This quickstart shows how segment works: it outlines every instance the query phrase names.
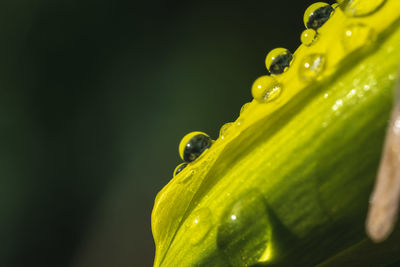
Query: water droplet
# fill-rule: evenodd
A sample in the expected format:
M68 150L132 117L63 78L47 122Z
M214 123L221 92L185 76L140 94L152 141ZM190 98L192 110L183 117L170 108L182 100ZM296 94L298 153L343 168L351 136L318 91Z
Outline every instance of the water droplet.
M308 81L316 79L323 71L325 67L325 56L321 54L311 54L307 56L302 60L302 61L299 68L299 73L302 80Z
M329 18L334 10L329 4L321 2L317 2L309 6L306 10L304 14L303 20L306 27L307 28L315 29L316 30L322 26Z
M347 51L353 51L366 46L374 41L375 37L374 31L369 27L363 24L358 23L356 24L351 24L346 27L345 27L342 38L342 42L344 47Z
M313 43L317 36L317 34L315 30L313 29L307 29L303 31L301 35L301 41L304 45L309 46Z
M337 111L341 106L342 108L343 102L342 98L341 100L340 98L339 101L338 99L332 107L332 110L335 111Z
M237 119L235 123L236 123L236 126L240 126L239 127L243 125L244 121L244 120L240 118L238 119Z
M266 57L265 62L267 70L272 74L278 74L282 73L288 69L293 58L292 53L288 50L284 48L276 48L272 50L271 50Z
M192 132L183 137L179 145L179 152L180 156L183 160L187 162L191 162L195 160L197 158L207 149L211 146L212 142L211 138L206 134L202 132Z
M267 75L260 77L256 79L252 86L251 92L255 100L262 103L271 101L275 99L280 95L281 91L281 87L280 85L275 78Z
M189 219L185 224L186 227L189 228L190 232L190 240L191 244L195 245L201 242L207 235L210 231L212 224L212 216L210 210L207 208L202 208L196 211L195 211Z
M178 165L175 169L173 175L174 177L178 174L185 168L187 167L187 163L182 163Z
M351 98L356 95L357 91L354 89L350 90L350 91L346 96L347 98Z
M219 133L219 137L222 139L224 139L227 135L230 128L233 124L232 122L228 123L225 123L221 128Z
M363 0L348 0L346 1L342 0L337 2L343 2L339 4L341 8L347 16L353 17L357 17L369 15L375 12L381 8L385 2L387 0L371 0L367 1Z
M271 255L270 250L271 228L269 218L263 196L256 190L251 190L239 197L227 207L223 214L218 228L217 241L217 245L223 254L229 261L232 266L250 266L260 261L267 262Z
M250 102L246 103L243 105L242 106L240 110L240 114L239 112L240 115L246 111L249 106L250 103L248 103Z

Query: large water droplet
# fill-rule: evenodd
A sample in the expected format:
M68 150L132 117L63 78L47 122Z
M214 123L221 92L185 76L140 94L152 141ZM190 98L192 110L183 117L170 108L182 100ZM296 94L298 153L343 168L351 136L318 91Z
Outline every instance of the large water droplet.
M275 78L267 75L259 77L254 83L253 83L251 91L253 96L255 100L262 103L271 101L275 99L280 95L281 91L281 87L280 85Z
M270 256L270 246L271 230L269 218L263 196L257 190L251 190L241 196L227 207L223 214L218 228L217 241L217 246L226 257L233 267L240 266L249 266L261 261L265 262L269 260Z
M278 74L282 73L287 70L290 65L291 62L293 57L291 52L288 50L284 48L276 48L272 50L267 54L265 62L267 70L272 74Z
M179 153L183 161L190 162L194 161L197 158L207 149L211 146L212 142L211 138L206 134L202 132L192 132L184 136L179 145Z
M224 139L227 135L229 131L229 130L233 124L232 122L228 123L225 123L221 128L219 133L219 137L222 139Z
M385 2L387 0L342 0L337 2L341 3L340 4L341 9L342 9L347 16L353 17L357 17L369 15L375 12L381 8Z
M334 10L329 4L321 2L317 2L309 6L306 10L304 14L303 20L306 27L307 28L315 29L316 30L322 26L329 18Z
M306 81L308 81L316 79L323 71L325 67L325 56L321 54L310 54L303 59L299 67L299 72L300 78Z
M212 216L210 210L207 208L201 208L193 213L191 217L188 219L190 220L185 223L185 225L188 229L190 232L190 240L191 244L195 245L201 242L207 235L210 231L212 224Z
M375 36L374 32L370 27L360 23L356 23L358 24L351 24L345 27L342 38L342 42L344 47L347 51L353 51L366 46L374 41L376 36Z
M313 29L307 29L303 31L301 35L301 41L304 45L309 46L314 42L317 36L317 34L315 30Z

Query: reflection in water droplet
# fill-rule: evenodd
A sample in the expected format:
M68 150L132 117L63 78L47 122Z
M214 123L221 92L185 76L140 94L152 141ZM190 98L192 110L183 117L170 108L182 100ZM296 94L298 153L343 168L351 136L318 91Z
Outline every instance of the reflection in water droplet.
M271 257L270 241L271 233L271 229L266 207L263 196L257 190L252 190L239 197L237 201L231 203L223 213L218 229L217 240L217 246L233 267L240 266L250 266L260 261L267 262Z
M363 24L357 23L359 24L351 24L346 27L345 27L342 38L342 42L344 47L347 51L353 51L366 46L374 41L376 36L375 35L373 30L369 27Z
M245 109L246 111L250 103L246 103L243 105L242 106L240 110L240 115L245 112Z
M315 29L316 30L322 26L329 18L334 10L329 4L321 2L317 2L309 6L306 10L304 14L303 20L306 27L307 28Z
M341 4L341 7L344 12L347 16L354 17L364 16L369 15L379 10L380 7L382 7L386 0L376 0L372 1L372 0L367 1L363 0L349 0L345 1L340 1L346 3Z
M205 133L196 131L197 132L192 132L184 136L181 141L179 145L179 154L182 160L186 161L187 162L191 162L198 158L200 155L212 145L212 141L210 137L206 134Z
M175 169L173 175L174 177L178 174L185 168L186 168L187 164L188 163L182 163L178 165Z
M301 41L304 45L309 46L315 41L317 34L315 30L313 29L307 29L303 31L301 35Z
M193 213L191 217L189 219L185 224L185 225L188 229L190 232L190 240L191 244L195 245L201 242L206 237L210 230L212 225L212 216L210 210L207 208L201 208Z
M230 128L233 124L234 123L229 122L231 123L225 123L221 128L219 133L219 137L222 139L224 139L227 135Z
M321 54L310 54L303 59L299 67L299 72L300 78L306 81L308 81L316 79L323 71L325 67L325 56Z
M290 51L284 48L275 48L268 53L265 60L266 67L268 71L272 74L278 74L282 73L288 69L293 58L293 57Z
M263 103L264 102L268 102L274 100L280 95L281 91L281 87L279 83L277 82L275 78L267 75L259 77L254 83L253 83L251 91L252 91L252 95L256 101Z

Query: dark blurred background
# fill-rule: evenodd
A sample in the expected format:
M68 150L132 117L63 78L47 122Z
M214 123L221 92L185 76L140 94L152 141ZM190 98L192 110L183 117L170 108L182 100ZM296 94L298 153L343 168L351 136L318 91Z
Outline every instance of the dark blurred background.
M0 3L0 263L0 267L41 266L106 267L152 266L154 247L151 233L150 216L155 195L171 178L173 169L179 162L177 147L181 137L192 130L206 131L215 139L222 124L236 119L241 105L251 100L250 87L254 79L265 73L264 58L270 49L280 46L293 50L300 44L299 37L303 28L303 12L313 1L271 0L229 1L184 1L62 0L13 0Z

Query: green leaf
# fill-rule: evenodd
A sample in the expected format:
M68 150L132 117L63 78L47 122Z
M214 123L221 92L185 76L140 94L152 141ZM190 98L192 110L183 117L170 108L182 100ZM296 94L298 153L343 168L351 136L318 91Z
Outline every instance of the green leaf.
M399 19L400 1L389 0L366 15L350 17L337 8L333 15L318 31L318 39L311 45L301 45L293 55L293 59L287 71L272 77L274 88L274 99L268 102L268 97L259 97L246 106L239 117L209 149L177 175L157 196L152 216L152 226L156 247L155 266L310 266L322 263L342 262L358 252L366 258L384 264L393 262L398 256L387 256L384 252L391 252L383 245L382 253L368 253L375 248L366 246L364 226L369 197L378 167L388 119L392 108L394 84L397 76L397 67L400 60L400 36ZM356 2L362 3L360 10L365 11L373 0L351 1L351 12L342 6L346 13L357 14Z

